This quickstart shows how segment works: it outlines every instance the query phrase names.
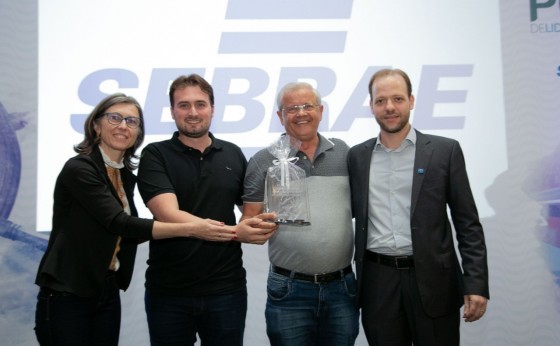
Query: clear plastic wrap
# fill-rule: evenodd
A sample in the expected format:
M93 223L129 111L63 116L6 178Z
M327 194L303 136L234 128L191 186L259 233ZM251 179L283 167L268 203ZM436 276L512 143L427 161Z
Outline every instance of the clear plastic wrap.
M293 148L299 149L300 142L292 139L287 135L283 135L268 147L269 151L276 159L271 162L272 165L268 168L265 184L265 210L268 212L274 212L278 215L275 221L277 224L306 225L310 225L309 205L306 184L306 174L304 170L294 164L299 159L296 157L288 157Z

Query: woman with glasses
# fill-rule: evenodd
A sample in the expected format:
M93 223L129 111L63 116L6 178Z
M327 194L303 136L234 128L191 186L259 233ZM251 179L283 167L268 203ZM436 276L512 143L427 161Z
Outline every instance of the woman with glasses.
M36 335L40 345L118 345L121 314L119 290L124 290L130 285L138 242L145 240L169 238L179 236L197 236L203 229L206 239L217 241L231 241L236 235L220 222L212 220L197 220L187 223L164 223L148 219L138 218L133 198L133 194L136 178L131 171L135 169L136 150L143 142L145 131L141 107L135 99L122 93L116 93L105 98L96 106L86 120L84 128L84 140L73 148L79 154L68 160L57 178L54 193L53 220L48 246L39 266L36 283L40 287L36 311Z

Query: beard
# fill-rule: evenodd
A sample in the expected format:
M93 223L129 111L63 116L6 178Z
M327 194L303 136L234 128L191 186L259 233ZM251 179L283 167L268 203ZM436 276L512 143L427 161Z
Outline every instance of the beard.
M397 133L403 130L406 126L408 122L404 121L397 123L397 126L392 127L388 127L388 126L382 123L379 123L379 125L384 132L389 133Z
M203 137L207 135L209 131L209 126L203 123L198 124L195 126L190 125L185 123L185 124L178 129L181 134L187 137L192 138L199 138Z
M383 122L382 119L378 119L376 116L376 120L378 124L383 131L387 133L392 133L390 134L398 133L405 129L408 124L409 119L409 115L405 114L401 115L400 120L397 124L391 127L390 127Z
M179 132L183 135L190 138L200 138L208 134L208 129L191 130L185 129L180 129Z

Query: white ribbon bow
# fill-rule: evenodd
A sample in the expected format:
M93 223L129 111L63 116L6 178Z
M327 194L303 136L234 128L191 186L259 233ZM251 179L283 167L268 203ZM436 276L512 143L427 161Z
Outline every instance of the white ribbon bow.
M288 167L288 163L290 162L294 163L298 161L299 157L293 157L289 158L281 158L273 160L272 162L275 166L280 165L281 171L281 186L285 186L289 188L290 184L290 180L288 174L287 176Z

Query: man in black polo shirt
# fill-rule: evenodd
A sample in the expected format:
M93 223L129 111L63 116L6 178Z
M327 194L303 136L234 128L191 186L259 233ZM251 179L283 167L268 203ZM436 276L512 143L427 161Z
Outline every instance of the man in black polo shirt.
M169 344L194 344L197 332L204 345L242 345L247 305L246 272L242 265L241 241L263 244L274 232L276 225L262 220L275 218L273 214L263 214L236 225L234 206L242 206L243 182L247 161L239 147L234 144L215 138L209 131L214 109L214 97L212 88L208 82L198 75L179 76L172 84L169 92L172 116L178 129L170 140L150 144L143 150L138 171L138 187L143 200L157 220L171 222L186 222L202 218L222 221L231 231L231 236L220 238L204 229L198 231L190 237L151 241L146 278L145 305L152 345Z

